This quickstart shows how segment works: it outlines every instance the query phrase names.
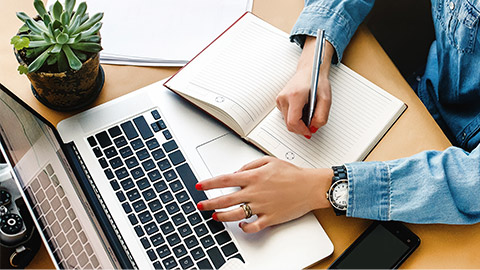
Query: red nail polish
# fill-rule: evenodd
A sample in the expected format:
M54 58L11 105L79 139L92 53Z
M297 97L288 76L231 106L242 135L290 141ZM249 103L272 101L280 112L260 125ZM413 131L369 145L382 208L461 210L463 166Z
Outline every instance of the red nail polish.
M242 228L242 222L241 222L239 223L238 224L239 228Z
M202 190L202 184L201 183L197 183L195 186L196 189L198 190Z
M310 127L310 132L312 133L316 133L318 129L319 128L317 128L313 126Z
M197 209L201 211L205 208L204 207L202 203L200 201L197 205Z
M217 214L215 211L212 215L212 219L216 221L219 221L217 215Z
M310 139L311 139L311 136L309 135L304 135L305 138Z

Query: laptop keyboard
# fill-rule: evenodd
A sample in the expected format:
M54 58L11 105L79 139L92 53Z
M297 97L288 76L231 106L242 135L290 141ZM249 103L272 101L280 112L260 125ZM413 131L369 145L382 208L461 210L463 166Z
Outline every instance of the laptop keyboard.
M91 136L87 140L112 187L144 249L153 266L158 269L180 268L185 269L195 268L202 269L220 268L230 258L235 257L243 260L231 238L221 222L214 221L211 217L213 211L197 211L196 204L200 201L207 199L205 192L194 189L197 180L157 109L151 111Z
M25 190L30 195L28 199L33 199L37 202L30 201L34 206L34 210L44 230L44 234L53 253L60 266L66 269L98 269L100 264L74 211L50 163L37 176Z

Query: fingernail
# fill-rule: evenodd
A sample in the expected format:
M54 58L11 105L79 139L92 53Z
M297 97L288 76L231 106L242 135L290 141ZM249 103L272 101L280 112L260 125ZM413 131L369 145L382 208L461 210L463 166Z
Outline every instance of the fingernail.
M246 225L246 222L240 222L238 225L241 229L245 223Z
M216 221L219 221L217 215L217 214L215 211L212 215L212 219Z
M313 126L310 127L310 132L312 133L316 133L318 129L319 128L317 128Z
M311 139L311 135L304 135L305 138L310 139Z
M196 189L198 190L202 190L202 184L201 183L197 183L195 186Z
M202 203L200 202L198 203L197 204L197 209L201 211L205 208L204 207Z

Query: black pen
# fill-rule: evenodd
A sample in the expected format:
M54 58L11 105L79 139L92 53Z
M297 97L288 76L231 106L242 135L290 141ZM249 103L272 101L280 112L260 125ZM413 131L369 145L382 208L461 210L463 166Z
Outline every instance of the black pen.
M313 117L316 104L317 94L318 79L321 65L323 61L325 38L325 30L321 29L317 29L317 34L314 55L314 59L312 71L312 78L310 91L309 96L309 103L307 127L309 128Z

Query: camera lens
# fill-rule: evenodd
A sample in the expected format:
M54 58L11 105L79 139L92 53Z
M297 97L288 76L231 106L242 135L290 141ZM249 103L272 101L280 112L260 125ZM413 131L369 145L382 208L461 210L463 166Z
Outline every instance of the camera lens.
M23 224L23 222L20 216L16 214L10 214L12 213L8 214L7 214L0 217L0 230L6 234L10 235L19 233L21 231Z
M8 205L11 201L11 194L7 191L8 190L0 189L0 206Z

